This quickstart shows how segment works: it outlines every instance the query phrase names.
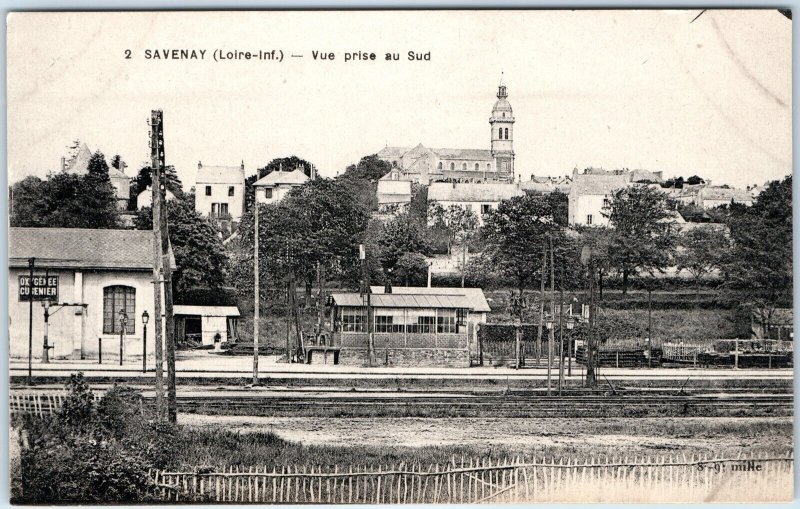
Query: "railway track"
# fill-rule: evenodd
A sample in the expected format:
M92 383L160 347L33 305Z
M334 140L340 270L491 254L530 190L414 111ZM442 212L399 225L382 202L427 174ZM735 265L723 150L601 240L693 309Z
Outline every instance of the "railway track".
M789 394L621 395L590 395L554 396L501 394L489 395L452 394L366 393L341 392L248 394L235 392L223 394L180 394L178 398L178 412L217 415L362 417L633 417L658 416L705 416L709 417L746 416L793 416L793 395ZM44 414L59 406L64 397L40 392L12 392L10 399L12 413L29 412ZM154 398L148 395L143 398L147 404L152 404Z

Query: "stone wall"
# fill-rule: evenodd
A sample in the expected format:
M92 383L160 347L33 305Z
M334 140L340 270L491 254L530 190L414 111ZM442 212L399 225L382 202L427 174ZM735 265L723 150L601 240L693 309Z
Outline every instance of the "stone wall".
M465 349L404 348L393 348L387 349L376 346L375 358L377 366L384 366L437 367L470 367L470 362L469 350ZM339 363L347 365L365 365L369 363L368 350L359 348L342 348L339 355Z

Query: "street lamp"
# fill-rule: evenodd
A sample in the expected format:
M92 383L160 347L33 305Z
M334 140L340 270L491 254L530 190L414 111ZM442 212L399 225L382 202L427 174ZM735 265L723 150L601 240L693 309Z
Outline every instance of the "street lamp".
M123 349L124 341L128 319L127 314L124 309L120 309L119 314L119 318L121 327L120 330L120 356L119 363L121 367L123 364Z
M148 310L144 310L141 317L143 325L143 373L146 373L146 351L147 329L147 325L149 321L149 315L147 311Z
M49 318L50 314L49 309L51 304L49 299L45 299L42 303L44 310L44 324L43 347L43 353L42 362L46 364L49 363L49 349L52 347L48 344L49 324Z
M571 316L566 323L566 327L568 330L568 342L569 346L568 351L568 376L571 376L572 356L574 352L574 342L572 338L572 332L570 332L574 329L575 323Z

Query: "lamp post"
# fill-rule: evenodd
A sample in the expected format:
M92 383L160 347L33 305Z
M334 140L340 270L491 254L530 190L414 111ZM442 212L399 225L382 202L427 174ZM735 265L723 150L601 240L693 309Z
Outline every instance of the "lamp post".
M568 376L572 376L571 368L572 366L572 357L574 349L574 342L572 338L572 330L575 324L571 317L566 324L568 331L568 350L567 354L568 358Z
M123 348L126 329L128 318L126 313L124 309L120 309L119 314L119 318L121 327L120 330L120 354L119 365L122 366L123 364Z
M142 317L143 329L143 373L146 373L146 352L147 330L147 325L149 321L149 315L146 309L142 314L141 319Z
M42 363L46 364L49 363L49 352L50 346L48 345L49 323L49 315L50 301L47 299L42 302L44 310L44 325L43 346L43 350Z
M551 394L551 385L552 357L553 329L554 323L552 314L547 316L545 324L548 331L548 348L547 353L548 357L547 376L547 396L549 397Z

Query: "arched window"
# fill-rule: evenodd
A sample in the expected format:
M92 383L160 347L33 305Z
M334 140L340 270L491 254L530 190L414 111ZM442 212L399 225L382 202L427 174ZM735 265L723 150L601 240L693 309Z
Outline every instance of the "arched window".
M396 168L397 166L397 161L395 160L392 161L392 166Z
M501 141L503 138L503 132L502 128L499 128L498 131L498 137Z
M508 128L505 128L505 139L508 140L509 138Z
M455 171L455 164L456 163L452 162L450 164L450 171Z
M443 170L443 163L440 161L438 164L438 170Z
M120 310L124 310L127 315L126 334L131 334L135 333L135 323L137 318L135 304L135 298L136 290L132 287L119 285L104 287L103 314L103 334L120 334L122 327L120 319Z
M486 167L486 171L491 171L491 163L487 163Z
M479 163L475 163L474 167L474 171L479 171Z
M467 169L467 163L465 162L463 163L462 164L462 171L466 171Z

